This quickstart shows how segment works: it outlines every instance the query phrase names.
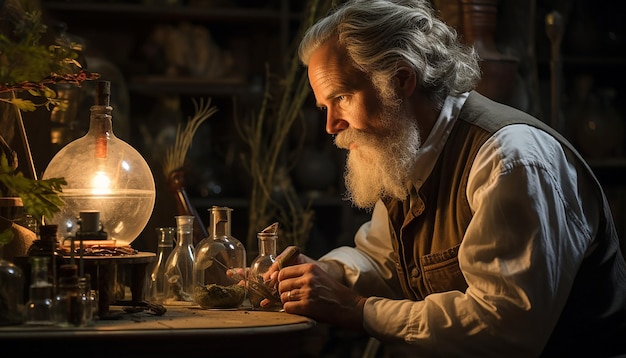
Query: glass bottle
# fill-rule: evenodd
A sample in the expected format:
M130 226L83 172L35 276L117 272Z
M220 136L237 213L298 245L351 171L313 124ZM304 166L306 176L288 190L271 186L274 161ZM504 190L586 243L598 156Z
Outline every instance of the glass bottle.
M25 324L30 325L54 325L53 296L53 285L49 273L51 257L47 256L31 256L29 259L31 271L31 278L29 288L29 299L26 303L25 308Z
M192 295L193 289L193 284L192 280L194 263L193 226L194 216L188 215L176 216L177 241L176 246L168 257L165 267L165 276L167 284L165 288L164 300L163 303L169 305L189 305L193 304L193 299Z
M54 314L56 326L63 327L82 326L85 324L84 319L84 307L81 301L79 288L78 269L77 265L73 264L64 264L59 269L59 274L57 292L54 299L55 315Z
M91 277L88 273L83 276L78 277L78 292L80 309L82 312L81 325L92 325L94 318L94 312L97 311L97 303L94 299L91 289Z
M282 309L282 303L276 285L271 283L268 279L264 278L264 275L276 260L278 233L277 234L278 223L275 223L257 234L259 254L251 263L248 278L248 294L251 304L254 309L277 311ZM261 303L265 299L269 299L270 304L262 307Z
M28 251L28 257L48 257L49 259L47 264L48 266L47 273L49 277L49 281L52 285L52 296L56 294L57 279L59 266L65 263L65 261L57 240L57 225L50 224L40 225L39 230L38 239L33 242Z
M210 215L211 228L209 236L198 243L196 250L196 262L194 266L194 300L202 308L238 308L246 298L245 278L246 262L246 251L241 242L231 235L231 208L213 206Z
M176 229L173 227L157 227L156 230L158 241L157 258L148 278L147 299L149 302L156 303L163 303L165 292L166 282L165 275L166 263L169 256L173 250L173 246L176 233Z
M80 211L99 210L103 228L111 239L121 246L131 244L141 233L152 214L156 196L155 184L151 169L139 152L127 143L115 136L112 129L112 115L113 109L110 105L111 85L110 81L97 81L95 103L91 108L89 131L86 135L71 142L64 147L52 158L41 178L64 177L67 183L60 196L65 203L59 212L46 219L47 223L59 225L58 239L62 240L65 236L75 236L78 226L78 215Z
M0 326L13 325L17 325L23 323L24 313L24 278L23 271L15 264L7 260L3 259L3 245L0 243Z

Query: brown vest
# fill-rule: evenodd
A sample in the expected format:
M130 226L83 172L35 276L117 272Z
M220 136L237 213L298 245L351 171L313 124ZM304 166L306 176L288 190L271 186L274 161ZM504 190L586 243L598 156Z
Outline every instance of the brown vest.
M458 266L458 250L472 215L466 195L467 180L475 157L480 148L491 135L506 125L517 124L527 124L544 130L559 140L566 151L576 152L562 136L540 121L523 112L498 104L473 91L468 98L431 174L415 196L414 203L409 212L406 202L388 199L384 200L389 213L392 240L397 257L396 265L403 290L409 299L420 300L432 293L456 290L464 292L468 286ZM600 216L601 221L596 240L599 244L596 250L583 261L564 310L544 353L548 356L570 352L583 353L593 343L593 356L626 352L626 344L619 343L625 336L626 308L626 265L620 252L618 239L611 217L611 212L598 184L597 193L604 209ZM594 175L585 163L589 175ZM576 153L577 159L584 163Z

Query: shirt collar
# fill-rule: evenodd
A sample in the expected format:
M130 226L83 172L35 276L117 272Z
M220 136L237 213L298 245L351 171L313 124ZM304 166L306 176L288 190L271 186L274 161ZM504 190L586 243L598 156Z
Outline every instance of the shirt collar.
M439 115L429 135L423 143L417 154L417 158L411 176L415 192L419 191L422 184L431 173L434 166L448 138L460 111L470 92L466 92L458 95L449 95L445 100Z

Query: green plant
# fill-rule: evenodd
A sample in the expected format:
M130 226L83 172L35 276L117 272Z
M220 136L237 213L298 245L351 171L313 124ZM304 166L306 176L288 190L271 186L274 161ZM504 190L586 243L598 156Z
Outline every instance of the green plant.
M40 106L50 111L54 106L66 107L68 103L58 100L54 85L61 82L79 85L84 81L99 78L98 74L83 70L75 50L75 45L66 41L54 41L48 44L44 43L43 39L47 32L47 27L43 22L39 2L32 0L0 0L0 105L0 110L5 118L0 129L1 154L0 159L0 197L11 196L19 196L22 200L25 212L41 222L44 216L51 216L58 211L64 203L58 194L62 191L62 186L67 184L64 178L54 178L46 180L38 180L34 171L30 151L21 112L35 111ZM12 137L16 126L27 157L26 161L31 172L29 177L24 176L22 172L17 170L18 166L17 156L6 140ZM0 232L0 246L12 241L12 230L6 229Z
M295 163L295 157L286 157L286 145L291 130L295 122L302 119L302 107L311 92L306 71L300 63L297 54L297 44L306 29L330 8L334 1L329 0L308 0L305 5L305 12L298 34L289 52L288 69L284 76L274 75L270 72L269 66L266 66L266 81L262 103L257 115L241 119L235 122L241 136L249 149L249 153L240 157L252 180L246 248L252 248L257 246L256 233L277 220L281 223L282 231L279 244L281 248L291 245L304 247L313 223L314 213L308 204L304 205L289 178L289 171ZM248 249L248 253L252 258L257 254L252 250Z
M86 80L95 79L99 75L83 70L78 58L78 53L74 50L75 44L65 41L59 41L49 44L42 43L42 37L47 31L47 27L42 21L42 14L36 2L24 0L6 0L0 10L2 29L0 33L0 94L8 92L9 97L0 97L0 101L14 104L20 111L33 111L40 106L45 106L48 110L53 106L67 106L64 102L58 100L53 85L60 82L68 82L78 84ZM26 90L30 95L40 98L41 102L36 103L29 99L20 98L14 94Z
M0 184L1 196L19 196L22 200L24 207L24 211L39 221L45 216L51 216L58 212L63 202L57 194L62 191L62 186L68 183L62 178L53 178L45 180L36 180L24 177L21 172L16 171L14 167L10 165L6 155L3 152L0 156ZM4 245L12 240L12 230L6 230L0 233L0 245Z

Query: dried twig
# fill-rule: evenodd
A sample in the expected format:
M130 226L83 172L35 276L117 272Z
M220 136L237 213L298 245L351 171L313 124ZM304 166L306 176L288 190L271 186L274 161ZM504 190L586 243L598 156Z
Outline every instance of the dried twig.
M202 98L199 103L194 99L192 99L194 104L195 112L194 116L188 119L188 122L183 130L180 122L178 125L177 132L174 145L166 150L166 153L162 164L164 173L167 179L171 174L171 173L182 168L184 164L187 153L192 143L193 137L201 124L215 113L218 111L217 107L211 105L211 99L209 98L205 104Z
M308 205L305 207L289 179L288 171L295 163L286 159L286 143L294 123L301 118L301 108L310 93L310 89L306 72L300 63L296 51L298 42L293 42L289 55L290 63L285 77L276 82L276 77L272 76L268 66L266 66L266 82L263 99L257 116L249 118L243 123L235 122L236 127L250 150L249 155L240 157L249 171L252 181L252 189L250 201L248 229L246 244L248 254L253 258L254 252L250 249L256 246L256 233L278 217L284 229L281 239L285 245L304 245L312 226L313 212ZM319 16L330 8L332 0L308 0L306 7L307 15L302 23L296 40L300 39L306 30ZM276 200L277 196L281 198L280 202ZM278 82L277 88L272 87Z

